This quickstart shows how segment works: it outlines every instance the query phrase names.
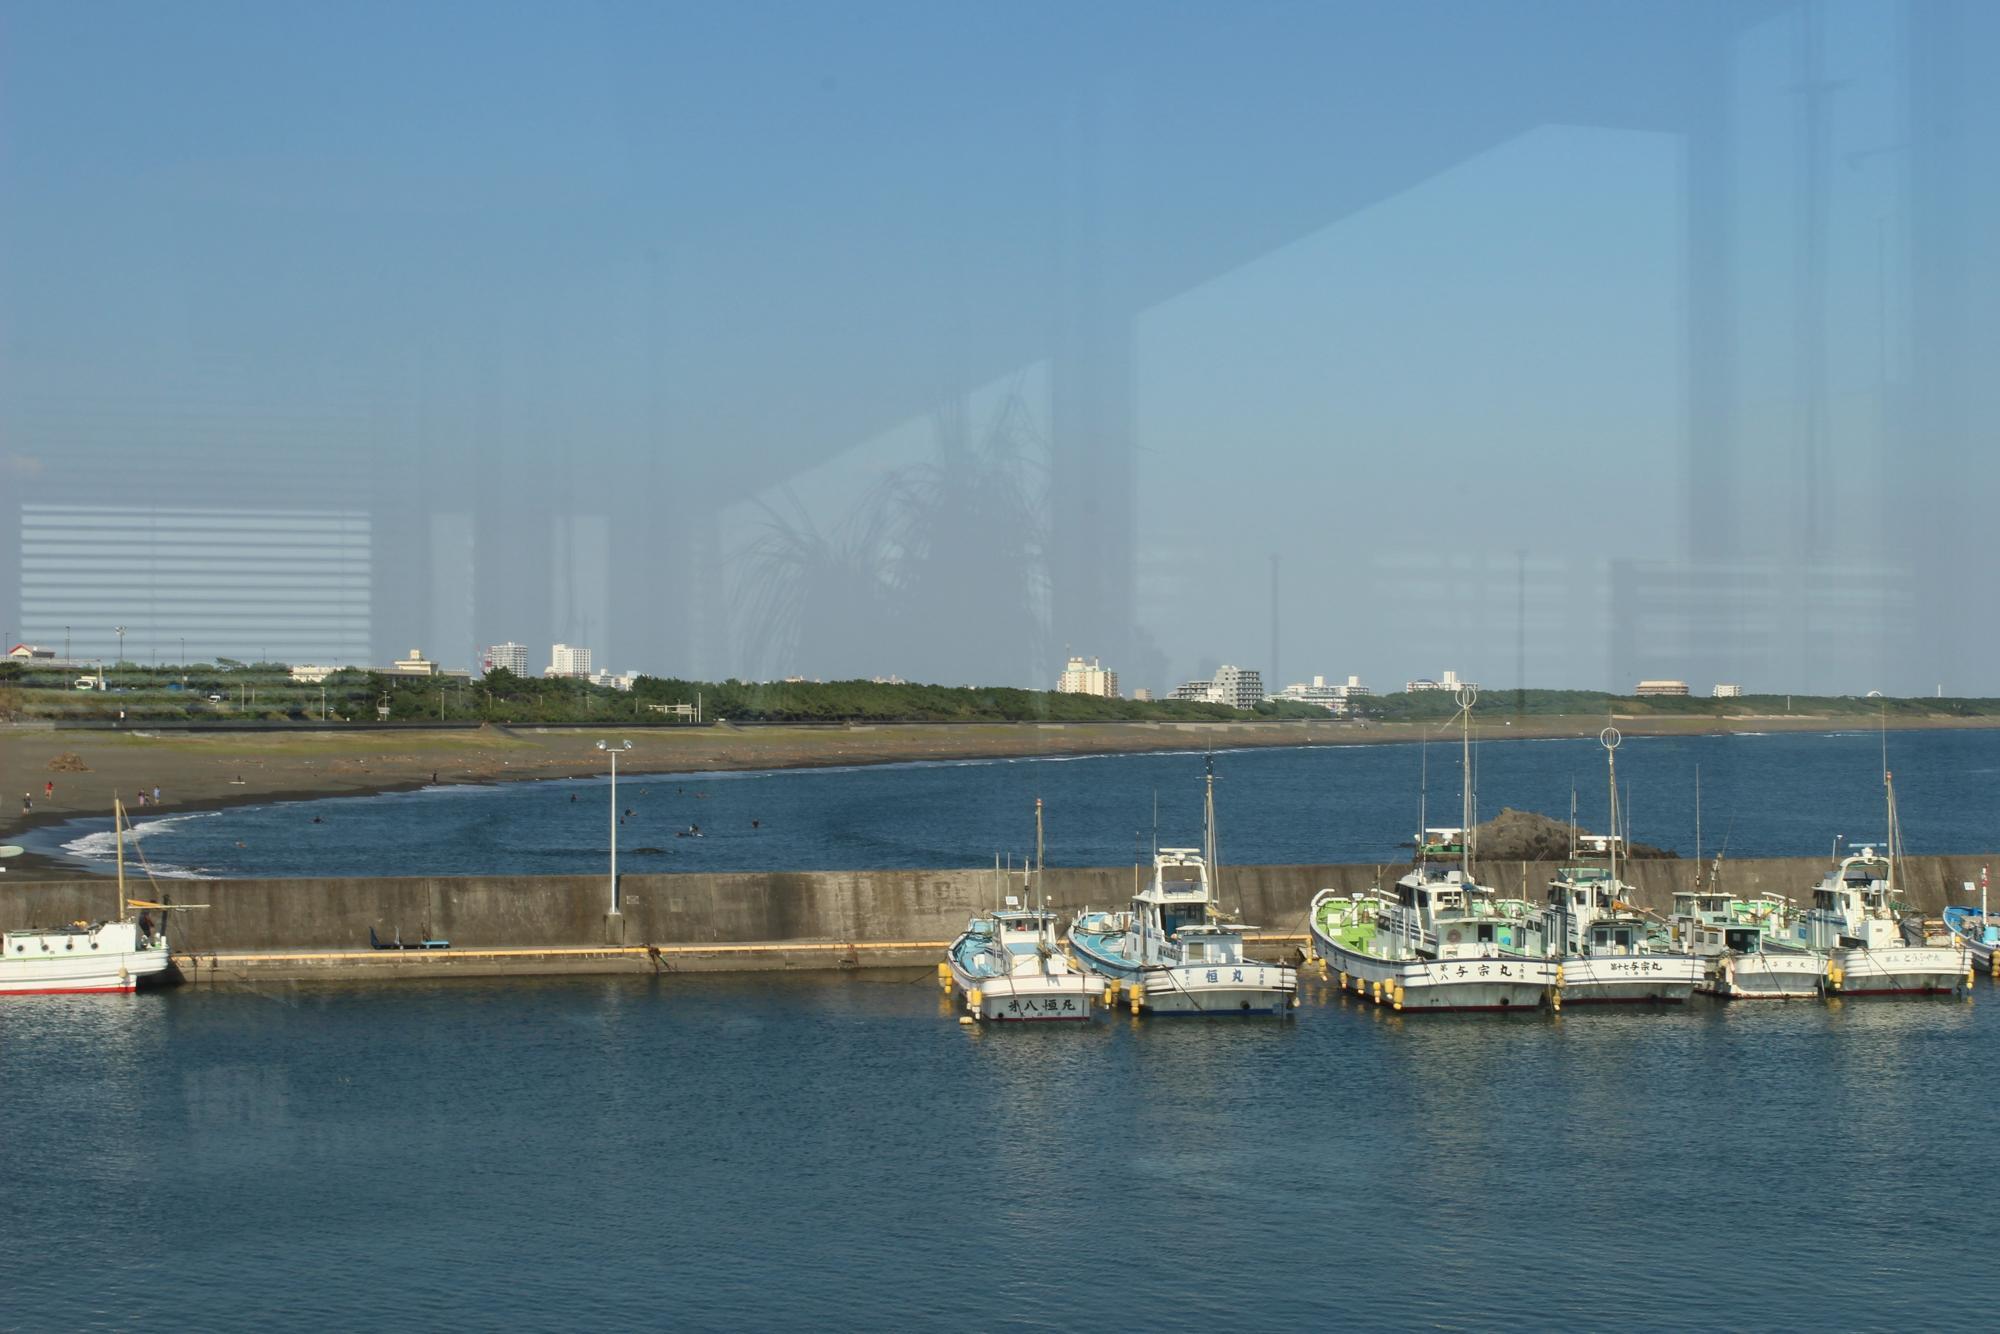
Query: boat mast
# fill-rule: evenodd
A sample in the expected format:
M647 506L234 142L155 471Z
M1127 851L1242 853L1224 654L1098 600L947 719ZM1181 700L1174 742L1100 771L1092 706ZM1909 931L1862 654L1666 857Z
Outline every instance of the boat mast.
M127 914L127 905L125 885L124 828L124 814L121 800L114 796L114 839L116 848L118 920L122 920Z
M1616 728L1608 727L1600 733L1600 741L1606 750L1610 793L1610 822L1612 833L1609 844L1611 878L1615 889L1618 883L1619 813L1618 789L1615 771L1615 751L1623 738Z
M1695 837L1694 858L1695 862L1699 867L1702 857L1701 797L1700 780L1700 767L1698 763L1695 767Z
M1471 710L1476 699L1476 687L1462 686L1457 697L1460 709L1462 748L1462 802L1461 861L1462 873L1467 880L1471 879L1470 865L1473 854L1473 838L1474 818L1476 810L1470 747L1470 724Z
M1571 806L1569 818L1569 858L1573 861L1577 858L1578 848L1577 812L1577 794L1574 780L1572 783Z
M1214 779L1211 753L1205 757L1206 776L1205 782L1204 845L1204 857L1207 867L1211 903L1220 902L1219 871L1216 860L1216 846L1213 792Z

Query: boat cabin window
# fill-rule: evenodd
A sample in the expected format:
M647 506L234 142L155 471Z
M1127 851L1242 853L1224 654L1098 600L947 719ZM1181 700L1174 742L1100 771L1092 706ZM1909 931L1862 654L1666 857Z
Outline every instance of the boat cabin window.
M1204 909L1199 905L1184 905L1177 907L1162 907L1162 929L1167 935L1172 936L1187 926L1204 924L1205 917Z
M1755 928L1730 928L1726 933L1726 947L1732 950L1746 953L1757 952L1761 933Z

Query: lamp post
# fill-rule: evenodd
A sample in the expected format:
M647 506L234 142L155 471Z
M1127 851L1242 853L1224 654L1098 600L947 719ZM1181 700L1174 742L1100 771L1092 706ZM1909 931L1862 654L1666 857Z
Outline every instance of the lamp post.
M612 762L610 791L610 826L609 916L618 916L620 912L617 872L617 853L618 849L617 762L621 751L629 751L633 744L627 739L617 748L601 740L596 743L596 748L609 754Z

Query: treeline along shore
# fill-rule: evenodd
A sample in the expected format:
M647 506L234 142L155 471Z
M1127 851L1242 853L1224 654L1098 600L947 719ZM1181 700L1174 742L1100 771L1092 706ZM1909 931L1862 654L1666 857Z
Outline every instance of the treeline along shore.
M139 891L205 907L170 914L171 946L185 976L194 981L582 972L803 970L934 965L943 946L1002 891L990 869L621 876L617 916L612 916L607 875L163 881ZM1309 902L1323 888L1352 894L1392 882L1403 866L1334 865L1222 867L1219 902L1257 929L1252 952L1290 957L1301 947ZM0 897L0 928L108 917L115 908L116 885L100 876L16 884ZM1898 888L1909 909L1934 915L1999 855L1907 858ZM1781 895L1802 900L1827 867L1823 858L1782 858L1726 863L1720 884L1738 897ZM1134 868L1050 868L1044 870L1040 889L1058 910L1119 906L1136 884ZM1690 860L1637 860L1621 868L1637 906L1659 913L1709 869ZM1480 880L1502 894L1540 902L1557 862L1488 861L1474 864ZM374 941L449 941L448 950L380 950L370 947Z

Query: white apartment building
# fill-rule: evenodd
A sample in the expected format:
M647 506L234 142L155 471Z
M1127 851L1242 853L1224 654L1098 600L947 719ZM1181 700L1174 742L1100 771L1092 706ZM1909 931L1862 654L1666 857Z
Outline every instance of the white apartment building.
M318 664L295 664L289 668L292 681L303 684L319 684L339 669L337 667Z
M1057 692L1115 698L1120 697L1117 672L1104 670L1097 658L1087 660L1081 657L1070 657L1056 687Z
M1265 698L1260 673L1254 669L1244 669L1231 665L1222 665L1216 672L1213 678L1207 681L1196 680L1185 683L1174 690L1171 698L1223 704L1240 709L1252 709Z
M1415 693L1423 691L1445 691L1455 693L1463 688L1477 692L1480 688L1477 683L1461 681L1454 670L1446 670L1439 680L1421 679L1407 682L1405 688L1406 693Z
M1668 697L1684 697L1690 695L1690 687L1686 681L1678 680L1642 680L1637 685L1634 692L1636 696Z
M1711 690L1711 698L1740 698L1744 695L1743 687L1739 684L1716 683Z
M484 655L484 671L489 672L499 669L504 669L518 676L526 676L528 672L528 655L525 645L509 641L505 643L489 646Z
M545 677L567 677L587 679L593 675L591 652L588 648L557 643L552 646L551 663L544 673Z
M1329 684L1323 675L1315 675L1310 683L1292 683L1271 699L1306 703L1323 707L1335 715L1344 715L1350 707L1352 700L1367 696L1371 693L1358 677L1350 675L1344 685Z

